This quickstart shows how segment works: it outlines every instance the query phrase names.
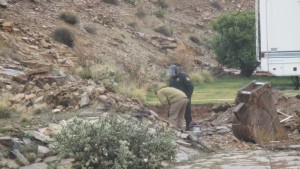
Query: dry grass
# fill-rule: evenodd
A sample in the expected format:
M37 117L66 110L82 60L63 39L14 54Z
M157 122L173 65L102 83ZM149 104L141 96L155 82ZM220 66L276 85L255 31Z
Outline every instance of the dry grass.
M56 41L64 44L68 46L73 48L75 44L75 39L74 35L70 29L65 27L59 27L61 28L56 28L52 34L52 38Z
M165 57L161 58L159 62L162 66L167 67L173 64L180 65L178 66L187 72L190 72L194 67L195 54L195 50L191 48L187 48L187 47L183 49L174 53L172 53Z
M71 25L76 25L79 21L79 17L74 12L70 11L62 11L59 16L60 18L61 19L65 22Z
M21 114L19 118L21 122L28 122L32 116L30 113L24 112L22 113Z
M204 81L204 79L202 75L202 72L198 71L194 71L190 73L189 72L189 76L191 80L191 81L194 85L198 85L203 83Z
M43 113L47 113L48 111L48 109L47 104L35 104L32 108L31 112L35 115L38 115Z
M147 92L148 87L145 86L141 87L137 86L137 84L132 83L130 84L124 84L119 86L117 90L118 92L119 93L125 95L130 98L134 99L138 99L144 102L145 102L146 98Z
M5 95L1 95L0 98L0 119L10 118L11 116L12 109L9 101L8 101L6 96Z
M84 45L80 39L76 39L76 43L74 47L74 53L76 58L77 56L77 62L80 66L84 68L86 67L90 67L91 65L99 62L99 59L93 54L91 50L88 50L84 48Z
M140 5L137 9L137 11L136 15L140 18L144 18L147 14L147 13L143 7L141 6Z
M162 25L164 26L161 26L157 28L154 29L154 31L164 35L168 37L172 36L173 32L172 28L171 27L167 25Z

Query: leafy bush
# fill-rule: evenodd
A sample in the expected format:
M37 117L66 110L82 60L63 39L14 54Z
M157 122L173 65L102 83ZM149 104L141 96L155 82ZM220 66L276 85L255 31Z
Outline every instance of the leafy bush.
M189 39L193 42L199 45L201 45L201 42L198 37L194 36L190 36Z
M250 76L256 68L257 64L255 54L255 17L254 12L250 11L242 12L231 12L223 15L217 18L211 23L212 27L217 33L212 42L212 46L217 56L217 61L222 64L232 68L238 68L241 70L241 74L245 76Z
M104 2L109 3L114 5L118 5L119 1L117 0L103 0Z
M160 7L157 11L156 14L157 17L160 18L164 18L165 13L165 9Z
M60 19L61 19L65 22L71 25L75 25L79 22L79 18L78 17L74 12L68 11L64 11L59 15Z
M84 28L87 32L93 35L96 35L97 33L97 29L93 26L89 25L85 25Z
M68 46L73 48L75 44L74 36L72 32L67 28L62 27L60 28L55 29L52 35L52 36L54 40L64 44Z
M123 168L138 169L150 169L161 168L161 161L173 161L177 150L177 145L174 139L171 131L165 128L159 128L154 131L139 122L132 120L126 120L116 116L111 118L101 119L94 123L92 123L82 119L75 118L70 122L64 126L60 133L54 136L54 142L52 145L52 149L60 154L60 155L74 158L79 162L78 167L85 168L106 168L119 169Z
M117 68L112 65L108 64L95 64L90 67L91 77L94 81L100 81L104 86L113 90L115 90L116 86L116 82L118 82L120 78L120 76L117 70Z
M155 29L153 29L157 32L169 37L170 36L172 36L173 32L173 31L170 26L165 25L160 27L159 27Z

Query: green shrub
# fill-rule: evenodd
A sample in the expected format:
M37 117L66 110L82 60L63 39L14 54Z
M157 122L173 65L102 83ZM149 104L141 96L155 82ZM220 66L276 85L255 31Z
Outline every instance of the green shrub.
M155 29L153 29L157 32L162 34L166 36L172 36L173 32L173 31L170 27L170 26L165 25L160 27L159 27Z
M165 128L157 128L155 131L151 130L145 125L133 120L126 120L116 116L111 118L101 119L99 121L92 123L82 119L75 118L70 122L64 126L60 133L54 136L54 142L51 147L56 152L63 156L67 156L73 158L80 163L76 167L87 168L106 168L119 169L123 168L138 169L151 169L162 168L161 163L163 161L173 161L177 151L177 145L171 131Z
M212 42L212 46L217 56L216 58L218 62L230 68L240 68L242 76L251 76L257 65L255 54L256 50L255 43L255 17L254 12L250 11L245 11L241 12L230 12L218 17L211 23L212 27L217 33Z
M79 22L79 18L78 17L74 12L68 11L64 11L59 15L60 19L61 19L65 22L71 25L75 25Z
M93 26L89 25L85 25L84 28L87 32L93 35L96 35L97 33L97 29Z
M81 78L86 79L91 79L92 78L90 68L88 67L83 67L85 68L79 67L80 68L76 69L76 72Z
M163 18L165 14L165 9L161 7L159 8L158 9L156 13L156 16L159 18Z
M72 32L67 28L62 27L60 28L55 29L52 35L52 36L54 40L64 44L68 46L73 48L75 44L74 36Z
M117 82L119 81L121 77L117 69L114 65L108 64L95 64L90 67L90 72L91 78L95 81L101 82L104 86L112 90L115 90L117 86Z
M201 42L199 38L195 36L190 36L189 39L193 42L199 45L201 45Z
M109 3L114 5L118 5L119 1L117 0L103 0L103 2Z

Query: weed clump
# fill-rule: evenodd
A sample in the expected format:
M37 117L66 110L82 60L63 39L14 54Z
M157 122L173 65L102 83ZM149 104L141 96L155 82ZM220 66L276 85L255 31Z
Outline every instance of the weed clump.
M169 6L169 4L167 0L158 0L158 5L163 8L168 8Z
M10 105L9 101L2 96L0 96L0 119L4 119L9 118L11 117L11 113L12 109Z
M71 25L75 25L79 22L79 18L78 17L74 12L68 11L63 11L59 16L59 18L63 20L65 22Z
M162 161L173 162L177 151L178 147L175 141L173 133L168 129L163 127L151 128L132 119L124 119L119 116L112 116L114 117L101 118L96 122L92 123L84 119L76 118L64 126L60 133L54 136L54 141L52 145L53 150L63 156L69 156L79 162L77 168L124 168L147 169L162 168L161 163Z
M157 32L164 35L169 37L172 36L173 32L173 30L168 26L164 25L160 27L159 27L155 29L154 28L155 32Z
M214 78L211 72L206 70L202 71L198 70L200 71L194 71L189 74L189 76L191 80L191 82L195 85L203 84L204 83L213 82L214 80Z
M157 10L156 15L158 18L164 18L165 13L165 9L161 7Z
M68 46L73 48L75 43L74 36L72 32L67 28L62 27L60 28L55 29L52 35L53 39L58 42L62 43Z
M201 42L199 38L195 36L190 36L189 39L193 42L199 45L201 44Z
M119 1L117 0L103 0L103 2L109 3L114 5L118 5L119 3Z
M123 0L126 2L130 4L135 5L137 4L137 0Z
M144 8L143 7L139 7L138 6L136 15L140 18L142 18L146 16L147 14Z

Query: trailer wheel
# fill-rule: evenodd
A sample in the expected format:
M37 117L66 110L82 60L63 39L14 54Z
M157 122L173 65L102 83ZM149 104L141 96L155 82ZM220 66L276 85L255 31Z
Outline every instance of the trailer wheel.
M292 76L291 78L295 86L295 90L299 90L299 77L297 76Z

